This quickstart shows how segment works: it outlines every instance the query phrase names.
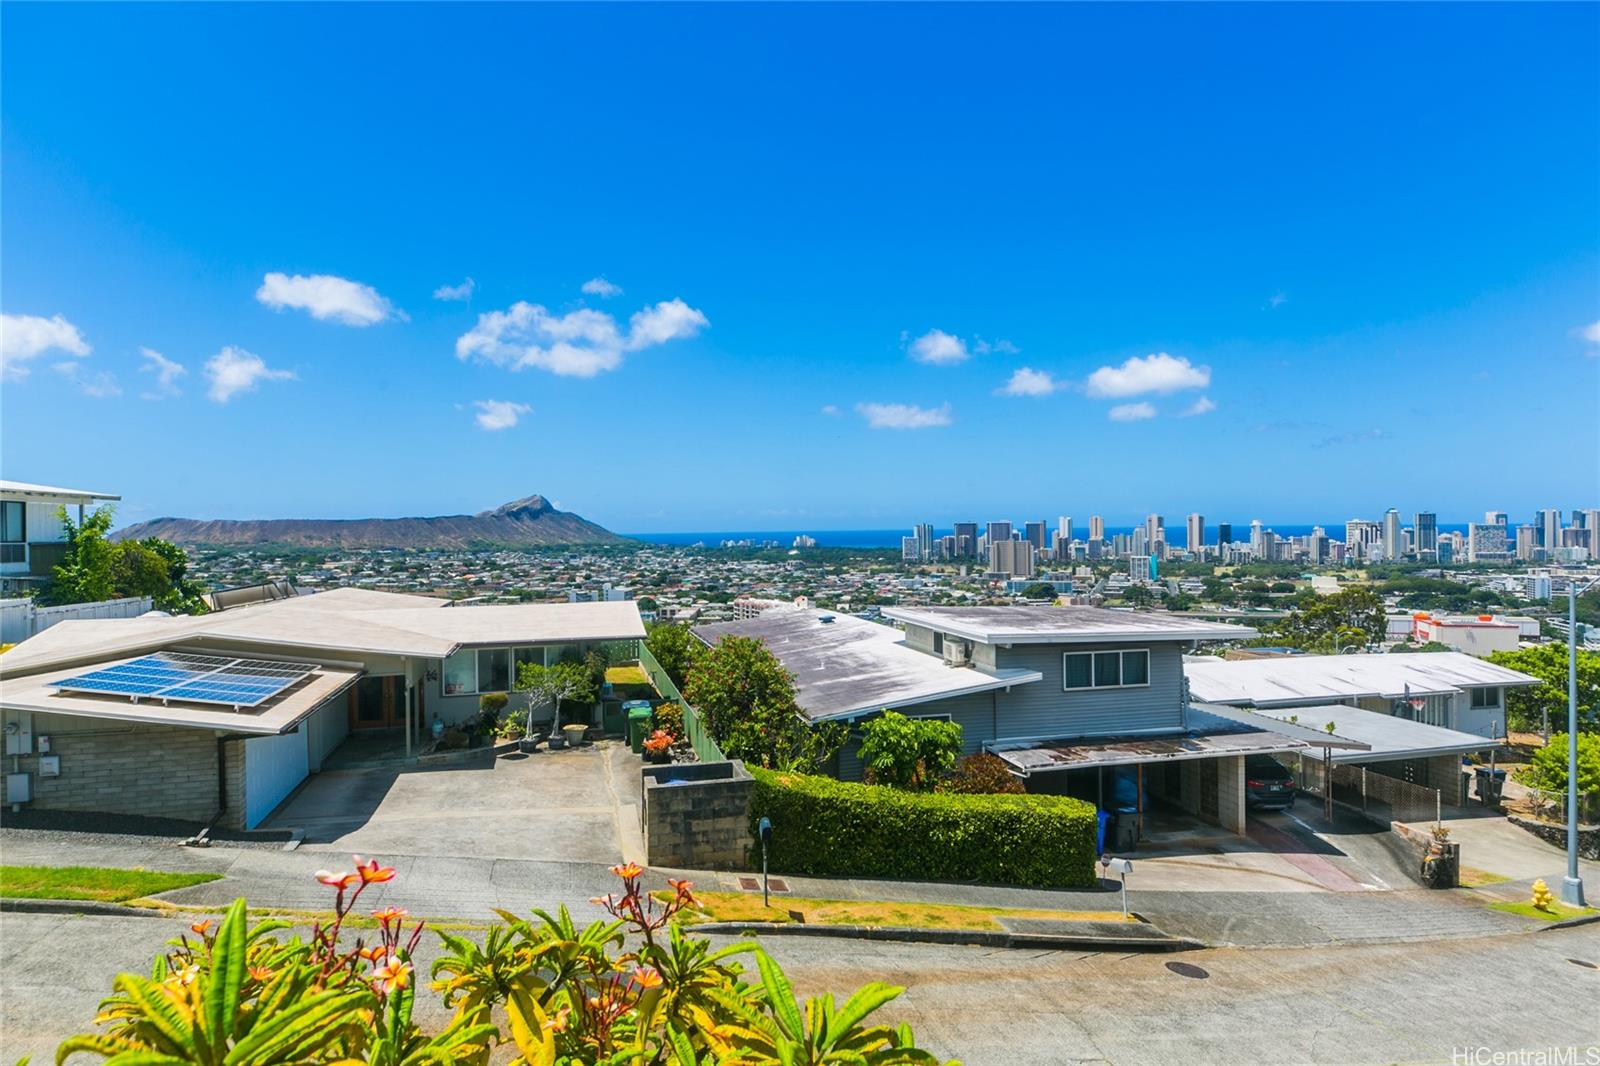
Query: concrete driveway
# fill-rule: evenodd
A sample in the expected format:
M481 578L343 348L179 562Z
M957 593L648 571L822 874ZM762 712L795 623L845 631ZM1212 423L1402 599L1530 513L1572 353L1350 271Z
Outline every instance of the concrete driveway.
M638 825L639 761L623 744L603 742L577 750L501 755L486 751L431 763L326 771L314 777L266 823L268 827L298 829L305 834L300 850L380 855L529 860L600 864L643 858Z

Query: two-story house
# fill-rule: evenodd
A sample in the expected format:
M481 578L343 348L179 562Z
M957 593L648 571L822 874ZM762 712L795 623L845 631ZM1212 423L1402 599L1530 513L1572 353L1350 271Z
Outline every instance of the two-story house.
M812 721L861 722L889 708L913 717L941 717L962 725L965 753L991 752L1004 760L1030 791L1077 795L1105 806L1130 782L1142 807L1151 797L1235 830L1245 827L1245 756L1360 745L1288 722L1273 721L1246 710L1200 706L1189 700L1183 670L1183 653L1202 642L1253 637L1249 628L1174 616L1083 607L1018 606L884 608L883 614L904 626L900 629L815 610L773 610L752 619L697 627L694 634L710 646L729 634L760 638L795 677L800 710ZM860 780L859 733L854 733L831 768L841 779Z
M63 558L65 551L65 530L57 513L66 507L79 523L88 508L121 499L114 494L4 480L0 480L0 595L16 595L45 582Z

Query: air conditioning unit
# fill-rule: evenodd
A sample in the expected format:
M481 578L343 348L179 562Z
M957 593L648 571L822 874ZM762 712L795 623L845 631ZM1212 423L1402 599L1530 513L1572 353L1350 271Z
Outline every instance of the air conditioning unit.
M968 642L948 639L944 640L943 651L943 657L946 665L954 667L963 667L971 665L971 648Z

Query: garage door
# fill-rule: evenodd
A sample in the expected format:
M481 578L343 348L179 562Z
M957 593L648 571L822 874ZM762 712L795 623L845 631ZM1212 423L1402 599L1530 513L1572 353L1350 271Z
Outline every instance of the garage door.
M251 738L245 741L245 814L246 828L255 829L308 775L307 740L301 726L294 732L276 736Z

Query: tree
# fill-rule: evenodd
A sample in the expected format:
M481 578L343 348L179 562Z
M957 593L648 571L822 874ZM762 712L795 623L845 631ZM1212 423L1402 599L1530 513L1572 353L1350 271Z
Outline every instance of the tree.
M1185 593L1177 593L1166 598L1165 605L1169 611L1179 612L1191 610L1197 602L1195 596Z
M1528 731L1541 729L1546 712L1551 723L1561 726L1567 722L1567 694L1568 658L1565 643L1551 642L1513 651L1494 652L1487 657L1490 662L1538 678L1539 685L1505 688L1505 700L1508 727ZM1600 653L1578 650L1577 655L1577 684L1580 733L1600 731Z
M646 647L675 685L682 689L686 682L691 667L703 651L705 646L685 626L671 623L659 623L650 627L646 639Z
M914 719L886 709L881 715L864 723L859 756L865 768L868 782L913 791L930 791L954 766L962 750L962 727L957 723L930 718Z
M1551 736L1549 744L1533 753L1529 766L1518 774L1518 780L1531 787L1551 792L1566 792L1568 779L1568 734L1563 732ZM1593 733L1579 733L1577 746L1578 788L1580 795L1586 795L1600 791L1600 736Z
M1123 593L1122 598L1126 604L1138 607L1147 606L1153 602L1154 597L1149 588L1143 585L1130 585Z
M552 734L561 728L560 717L561 702L566 701L592 703L597 693L591 670L584 662L576 660L564 660L548 666L535 663L523 663L518 666L514 690L529 693L529 704L525 735L533 736L533 712L535 707L548 703L554 707Z
M56 566L46 594L48 601L55 604L98 602L116 598L116 584L114 570L115 547L106 539L113 518L110 506L102 506L85 516L81 523L74 523L64 507L57 509L57 516L64 525L66 547L61 563Z
M1025 587L1020 594L1022 598L1032 600L1053 600L1056 594L1055 588L1051 584L1043 582L1036 582Z
M759 639L727 635L718 644L695 657L683 687L685 698L699 711L709 733L726 755L772 769L814 772L836 753L848 733L842 723L811 724L805 719L797 703L794 679Z
M66 533L66 550L41 598L44 603L65 604L96 602L123 597L150 596L154 608L176 613L200 614L207 610L202 585L187 576L188 556L181 547L155 537L137 541L111 542L107 536L112 520L112 509L106 505L85 516L81 523L75 523L63 507L56 511Z
M1382 642L1387 632L1386 615L1381 597L1371 589L1352 587L1319 598L1307 607L1294 609L1279 624L1271 639L1276 642L1315 652L1331 653L1350 647Z

